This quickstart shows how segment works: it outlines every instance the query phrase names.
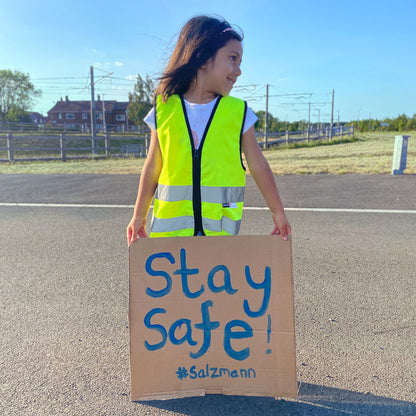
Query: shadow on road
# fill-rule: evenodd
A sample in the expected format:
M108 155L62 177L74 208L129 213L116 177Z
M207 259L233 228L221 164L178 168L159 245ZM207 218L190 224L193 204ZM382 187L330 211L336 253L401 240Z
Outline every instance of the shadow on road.
M321 416L338 415L364 415L369 416L373 415L394 416L399 415L412 416L416 414L416 404L373 395L317 385L303 383L300 387L298 399L294 400L278 399L259 397L212 395L180 399L146 401L141 403L148 406L169 411L177 412L183 415L191 416L220 415L277 415L281 416L288 415L317 415Z

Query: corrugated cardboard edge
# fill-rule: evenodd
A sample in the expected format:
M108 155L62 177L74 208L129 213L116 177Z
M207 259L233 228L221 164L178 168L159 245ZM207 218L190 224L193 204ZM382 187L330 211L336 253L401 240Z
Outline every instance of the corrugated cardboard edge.
M291 387L294 389L293 392L288 394L284 396L278 396L283 397L294 399L298 397L299 388L298 384L297 363L296 333L295 316L295 293L293 265L293 240L291 235L288 235L288 239L290 242L290 259L291 281L292 293L293 315L293 325L294 333L293 331L294 354L294 369L293 369L295 376L295 385Z
M139 396L131 397L131 401L141 401L160 400L177 399L191 397L202 397L206 395L205 390L201 389L196 390L191 390L177 391L158 393L149 393L149 395L144 394Z

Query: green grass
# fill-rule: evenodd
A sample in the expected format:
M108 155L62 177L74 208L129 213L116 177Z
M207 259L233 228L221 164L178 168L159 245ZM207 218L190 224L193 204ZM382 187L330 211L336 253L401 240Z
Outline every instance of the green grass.
M274 173L279 174L318 174L322 173L337 174L355 173L360 174L390 174L392 167L395 133L377 132L357 135L355 141L347 143L342 143L331 146L318 146L306 148L290 149L283 149L264 153ZM416 173L416 146L412 137L416 137L415 132L410 132L407 160L407 169L404 173Z
M305 146L285 146L264 151L265 156L275 174L346 174L350 173L363 174L391 174L394 145L394 136L398 134L394 132L372 132L357 135L353 140L345 140L328 143L324 142L320 145L311 142ZM116 158L63 161L0 163L0 173L10 174L17 173L51 173L74 174L139 174L144 164L144 159L132 158ZM404 133L411 136L409 141L406 174L416 174L416 131Z

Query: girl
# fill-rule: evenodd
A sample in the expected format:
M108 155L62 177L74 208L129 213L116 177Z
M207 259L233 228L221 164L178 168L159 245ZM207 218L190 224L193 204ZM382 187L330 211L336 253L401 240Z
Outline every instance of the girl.
M260 149L255 137L254 124L257 118L244 101L228 96L241 72L240 67L242 59L242 36L224 20L203 16L193 18L183 27L172 55L155 93L155 106L145 119L151 129L151 137L148 155L142 172L133 216L127 228L128 245L138 237L147 237L146 220L151 201L155 197L150 237L213 235L238 235L242 216L245 182L245 169L241 156L243 150L250 171L264 197L273 217L274 227L271 234L280 235L286 240L291 231L271 170Z

